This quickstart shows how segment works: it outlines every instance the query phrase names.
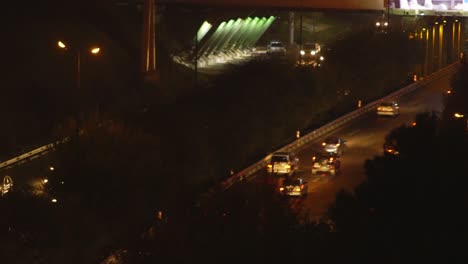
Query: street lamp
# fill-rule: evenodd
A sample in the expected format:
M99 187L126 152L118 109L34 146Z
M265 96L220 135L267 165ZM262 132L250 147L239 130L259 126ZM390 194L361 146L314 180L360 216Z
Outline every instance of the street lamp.
M76 74L76 85L77 91L81 90L81 50L78 46L78 48L73 48L72 50L77 53L76 54L77 60L76 58L77 63ZM96 46L89 48L88 50L84 50L85 53L89 53L93 55L96 55L100 53L100 47L94 47ZM58 47L62 49L66 50L70 47L62 41L59 40L57 43ZM80 135L80 119L78 115L77 120L77 128L76 126L77 131L77 135ZM53 167L50 167L50 170L53 170Z
M76 49L77 63L77 89L80 90L81 82L81 51L80 49ZM100 53L100 47L93 47L89 49L89 52L94 55L96 55ZM60 41L58 41L57 44L59 48L66 50L68 49L68 47L64 42Z

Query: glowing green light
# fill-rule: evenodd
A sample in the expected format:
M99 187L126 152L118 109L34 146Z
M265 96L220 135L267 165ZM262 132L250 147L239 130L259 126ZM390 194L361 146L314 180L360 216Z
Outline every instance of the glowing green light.
M197 41L201 41L212 27L212 26L209 22L205 21L203 23L197 32L196 38L197 36Z

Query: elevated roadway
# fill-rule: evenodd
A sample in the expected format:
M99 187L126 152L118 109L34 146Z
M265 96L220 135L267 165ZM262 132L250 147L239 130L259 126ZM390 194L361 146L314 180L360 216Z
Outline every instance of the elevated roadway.
M253 7L291 8L326 9L335 9L358 10L384 10L384 0L156 0L157 3L164 4L195 4L200 5L223 6Z
M401 115L395 118L389 117L379 117L373 112L368 113L363 117L352 122L340 130L329 134L341 137L347 140L348 148L347 152L341 157L342 172L336 176L332 176L325 174L311 175L311 158L314 152L320 150L320 146L321 140L315 141L297 153L301 161L301 171L299 175L308 180L309 184L308 196L304 199L296 198L290 199L290 203L292 207L303 215L315 220L320 218L325 215L330 204L334 202L336 194L343 189L353 193L354 188L365 180L364 162L378 155L383 155L383 149L384 137L393 129L398 127L403 124L411 124L418 113L428 111L435 111L439 112L443 110L443 92L449 89L451 74L446 74L409 94L403 97L398 101L401 109Z

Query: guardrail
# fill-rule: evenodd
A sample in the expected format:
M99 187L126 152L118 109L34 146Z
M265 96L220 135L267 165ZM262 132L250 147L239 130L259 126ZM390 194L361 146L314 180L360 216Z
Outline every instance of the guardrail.
M21 161L43 154L47 153L48 151L54 147L54 144L49 144L44 146L43 146L26 153L23 154L8 160L0 163L0 169L8 168L9 167Z
M23 161L29 160L41 155L43 155L47 153L52 150L54 150L57 145L63 143L67 141L67 138L64 139L56 142L48 144L35 149L8 160L0 163L0 170L9 168L14 165Z
M340 117L309 133L289 144L273 152L296 151L308 143L321 137L341 127L351 121L371 111L375 111L377 105L383 101L396 99L411 92L420 87L424 86L433 81L447 74L454 72L457 69L458 61L440 70L429 75L424 78L390 94L367 104L362 107ZM225 190L227 189L237 182L247 179L265 167L268 163L272 154L269 154L259 161L223 181L217 189ZM215 192L214 188L208 192Z

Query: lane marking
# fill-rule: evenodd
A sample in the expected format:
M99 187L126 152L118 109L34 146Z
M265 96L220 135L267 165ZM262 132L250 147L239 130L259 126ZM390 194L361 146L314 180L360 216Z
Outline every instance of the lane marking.
M361 130L362 129L357 129L353 131L348 133L347 136L352 136L360 132Z

